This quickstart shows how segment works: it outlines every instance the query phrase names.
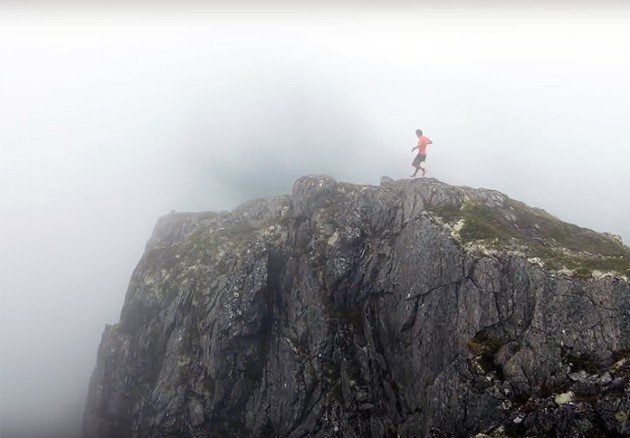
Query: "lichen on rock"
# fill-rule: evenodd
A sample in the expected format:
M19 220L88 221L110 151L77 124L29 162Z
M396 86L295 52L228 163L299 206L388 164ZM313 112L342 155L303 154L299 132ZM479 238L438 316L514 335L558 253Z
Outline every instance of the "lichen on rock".
M527 432L545 434L554 427L574 437L588 430L619 435L628 432L628 400L630 329L629 249L616 238L567 224L541 210L531 208L496 191L450 186L433 179L401 180L382 179L380 187L339 182L327 176L307 176L296 181L291 195L247 202L229 213L172 213L160 219L133 274L118 323L105 329L91 383L84 423L85 436L106 438L191 436L278 437L391 436L506 436Z

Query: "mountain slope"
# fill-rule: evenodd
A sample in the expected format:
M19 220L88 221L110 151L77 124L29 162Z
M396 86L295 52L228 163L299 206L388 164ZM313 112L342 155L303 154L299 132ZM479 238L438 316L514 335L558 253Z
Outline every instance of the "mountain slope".
M628 394L630 335L630 250L617 238L567 224L543 211L530 208L496 191L450 186L432 179L393 181L385 178L380 186L357 186L319 175L298 179L290 196L248 202L230 213L176 213L161 218L131 279L119 323L105 328L86 408L84 427L86 437L335 436L471 436L483 432L497 436L508 433L622 434L630 431Z

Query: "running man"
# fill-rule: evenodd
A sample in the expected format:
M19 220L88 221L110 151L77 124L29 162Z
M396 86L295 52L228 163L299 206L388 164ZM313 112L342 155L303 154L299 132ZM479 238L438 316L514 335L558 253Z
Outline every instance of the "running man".
M415 131L418 138L418 145L412 149L412 152L418 148L418 155L413 159L412 165L415 169L415 172L410 177L415 177L419 170L422 170L422 176L424 176L427 170L422 167L420 164L426 160L426 149L428 144L432 144L432 141L428 137L424 136L422 130L418 129Z

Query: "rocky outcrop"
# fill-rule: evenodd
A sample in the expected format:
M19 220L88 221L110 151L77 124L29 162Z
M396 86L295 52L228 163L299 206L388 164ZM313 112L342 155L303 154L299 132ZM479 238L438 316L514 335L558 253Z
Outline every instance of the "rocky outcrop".
M89 393L84 422L85 437L331 437L508 436L534 434L553 436L623 436L629 432L630 392L630 250L616 238L564 223L540 209L532 209L496 191L450 186L432 179L394 181L384 178L379 186L357 186L317 175L297 180L292 195L246 203L232 212L170 214L160 219L131 280L119 323L105 328Z

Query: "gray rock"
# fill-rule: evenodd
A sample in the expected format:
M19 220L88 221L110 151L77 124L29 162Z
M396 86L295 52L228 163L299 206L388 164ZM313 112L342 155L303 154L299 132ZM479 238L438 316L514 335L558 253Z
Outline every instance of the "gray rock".
M623 433L628 427L623 412L628 412L627 393L618 390L628 383L627 363L617 356L630 348L630 288L625 274L630 271L630 250L612 238L570 225L495 191L450 186L433 179L385 181L379 186L362 186L338 182L324 175L299 178L290 196L248 202L229 213L173 213L161 218L131 279L119 323L105 328L90 386L84 421L84 436L106 438L187 436L194 437L473 436L479 432L495 437L515 427L545 435L553 429L560 436L584 436L596 415L609 433ZM589 356L594 364L616 363L608 377L591 382L594 402L579 409L572 403L555 404L550 395L568 393L584 376L576 367ZM527 417L518 411L527 402Z
M589 377L585 370L581 370L578 372L570 373L568 376L572 381L577 382L583 382L587 381L588 377Z
M381 186L390 184L394 182L395 181L391 178L386 176L382 176L380 180L380 182Z

